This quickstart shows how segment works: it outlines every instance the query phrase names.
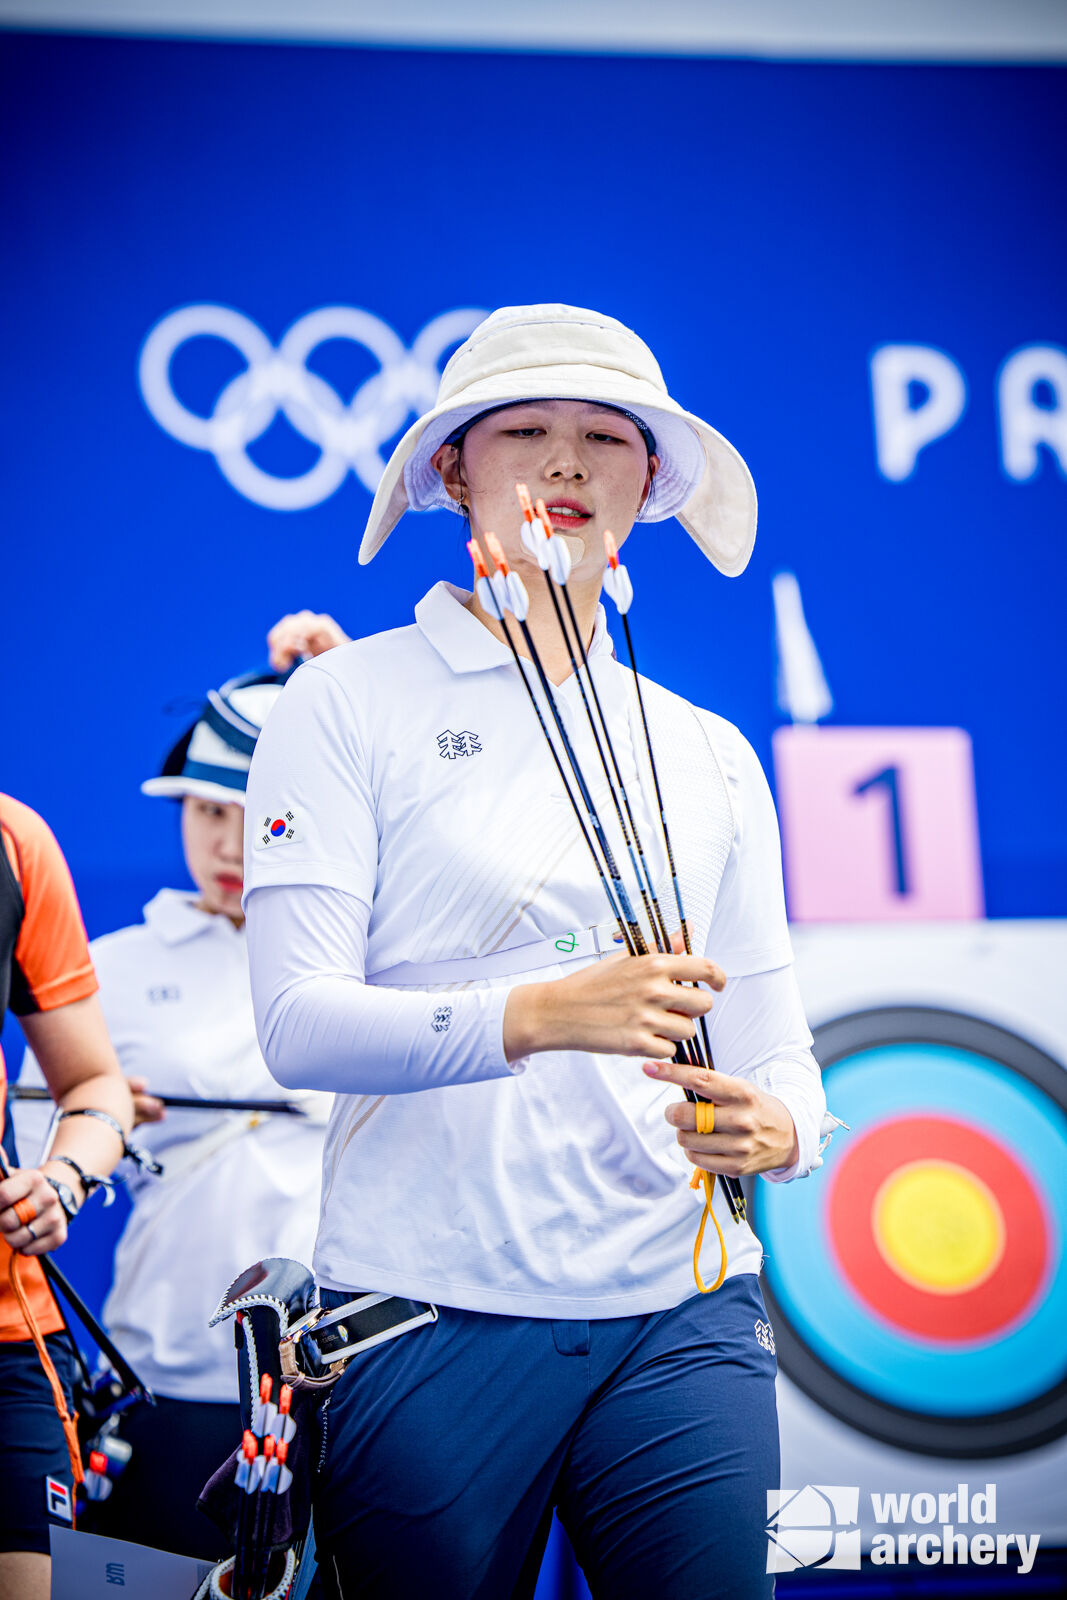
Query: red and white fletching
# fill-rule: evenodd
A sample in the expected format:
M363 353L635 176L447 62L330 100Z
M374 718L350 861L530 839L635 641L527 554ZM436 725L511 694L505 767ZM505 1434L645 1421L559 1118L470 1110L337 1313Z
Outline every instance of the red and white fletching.
M292 1484L293 1476L291 1469L287 1467L286 1462L288 1443L284 1440L279 1446L276 1457L279 1467L279 1475L275 1491L280 1495L286 1493Z
M296 1429L296 1424L292 1416L280 1412L275 1420L272 1432L276 1440L280 1443L286 1443L294 1436Z

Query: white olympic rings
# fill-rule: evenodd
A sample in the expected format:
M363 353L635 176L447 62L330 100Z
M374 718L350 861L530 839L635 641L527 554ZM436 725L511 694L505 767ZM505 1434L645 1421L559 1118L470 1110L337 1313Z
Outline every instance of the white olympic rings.
M422 329L409 350L389 325L368 311L348 306L328 306L307 313L291 325L276 350L256 323L230 307L207 303L185 306L164 316L148 334L140 354L138 376L144 403L159 426L185 445L212 453L228 482L249 500L273 510L300 510L319 504L335 492L351 469L373 495L386 464L380 447L398 435L409 419L431 408L436 396L441 355L467 336L487 313L473 309L455 309L435 317ZM210 416L200 416L179 402L171 383L171 362L180 345L197 337L212 337L231 343L248 365L222 388ZM279 413L322 452L316 464L298 477L277 477L260 467L248 455L247 446L266 432ZM307 358L323 341L342 339L364 346L380 366L346 405L328 381L306 367Z

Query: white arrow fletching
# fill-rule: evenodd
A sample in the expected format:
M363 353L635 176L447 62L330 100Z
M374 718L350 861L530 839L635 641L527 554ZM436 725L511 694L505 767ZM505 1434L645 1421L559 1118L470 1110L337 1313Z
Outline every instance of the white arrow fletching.
M479 603L487 614L493 617L498 615L494 596L489 579L485 577L478 577L475 582L475 590Z
M548 542L549 569L556 582L562 586L566 584L571 572L571 558L569 549L562 538L554 536Z
M629 611L633 598L633 589L627 568L621 563L616 567L608 567L605 572L604 587L614 602L619 612L623 614Z
M506 580L508 599L508 608L520 622L525 621L529 608L529 597L524 582L516 573L510 572Z
M502 571L497 570L489 580L494 597L501 613L509 609L507 586L505 576Z
M525 548L538 562L542 570L548 570L549 564L549 557L547 547L550 542L539 519L535 518L530 522L524 522L522 530L522 540Z

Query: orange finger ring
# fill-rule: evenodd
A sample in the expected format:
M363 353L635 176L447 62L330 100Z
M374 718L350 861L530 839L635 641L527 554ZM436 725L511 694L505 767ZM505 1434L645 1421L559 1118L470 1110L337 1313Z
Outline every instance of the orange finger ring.
M32 1202L26 1197L15 1202L12 1208L21 1223L27 1227L36 1219L38 1214Z
M697 1101L695 1106L696 1122L696 1131L700 1134L713 1134L715 1123L715 1103L708 1101Z

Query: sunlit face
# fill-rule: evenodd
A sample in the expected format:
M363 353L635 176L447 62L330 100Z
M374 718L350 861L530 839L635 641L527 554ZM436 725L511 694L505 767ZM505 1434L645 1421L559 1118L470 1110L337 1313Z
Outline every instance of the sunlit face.
M182 803L182 839L187 870L200 893L201 903L206 911L228 916L235 921L241 920L241 897L243 885L243 838L244 806L239 803L219 803L196 796L186 796Z
M556 531L567 539L576 577L596 578L605 565L603 534L609 529L620 546L629 533L659 461L648 457L643 437L635 425L616 411L584 401L549 400L524 402L488 416L468 430L459 453L454 446L443 446L432 459L452 497L465 492L473 534L480 539L488 529L496 534L514 566L530 565L520 539L522 518L515 492L515 482L526 482L534 499L544 498Z

